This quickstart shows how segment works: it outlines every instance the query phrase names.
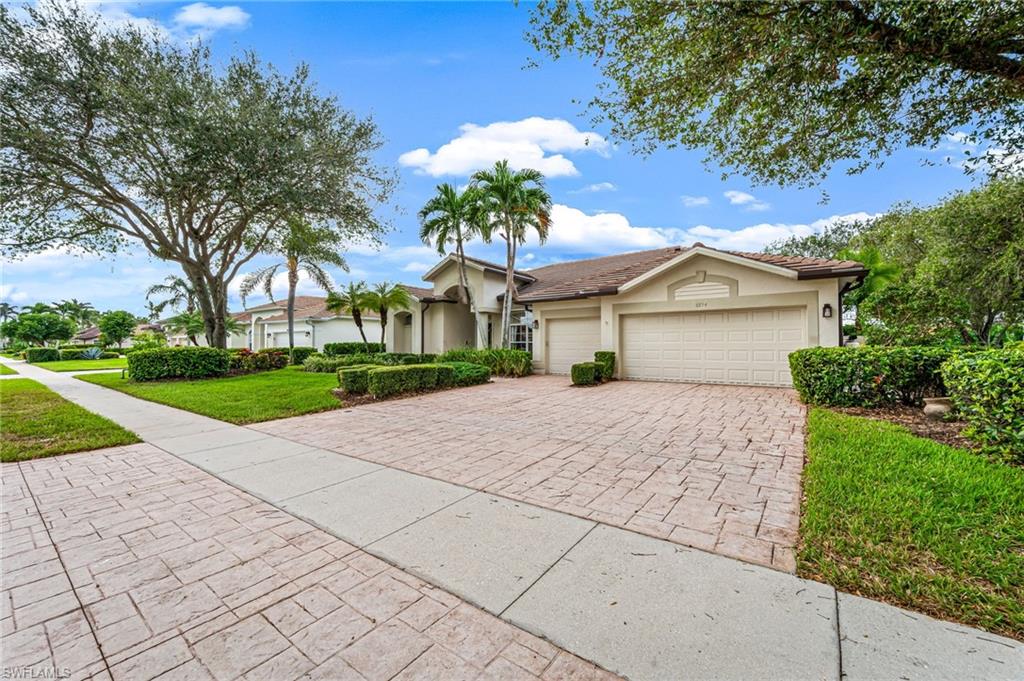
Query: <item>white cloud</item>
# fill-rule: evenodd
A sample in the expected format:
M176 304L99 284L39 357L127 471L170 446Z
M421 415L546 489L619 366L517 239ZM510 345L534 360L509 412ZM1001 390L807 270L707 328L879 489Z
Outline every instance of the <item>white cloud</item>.
M402 271L422 274L431 269L434 265L429 263L417 262L411 262L402 267Z
M730 204L744 206L747 211L761 211L769 209L771 207L769 203L760 200L751 194L745 192L734 190L725 191L723 195L729 200Z
M608 253L664 247L674 243L681 230L631 226L627 217L619 213L603 212L589 215L580 210L561 204L554 204L551 213L551 227L546 245L558 249L589 253ZM530 245L537 244L534 239Z
M710 199L706 196L699 196L683 195L681 199L685 207L698 207L710 205Z
M446 175L466 176L477 170L491 166L497 161L507 159L514 169L532 168L550 177L579 175L573 162L562 153L592 151L607 156L610 146L603 137L593 132L582 132L566 120L531 117L518 121L492 123L483 127L469 122L459 127L460 135L440 147L433 154L426 148L418 148L402 154L399 158L400 165L414 168L417 172L435 177Z
M617 186L610 182L601 182L588 185L579 189L568 192L571 194L597 193L604 192L610 192L617 191Z
M701 225L685 230L684 243L700 242L707 246L724 250L759 251L769 243L792 236L806 236L823 231L825 227L839 222L860 221L867 220L877 216L863 212L858 212L844 215L835 215L806 224L794 223L762 223L733 230L712 227L707 225Z
M174 23L180 26L205 31L213 31L226 28L239 29L248 25L250 15L239 6L228 6L214 7L202 1L183 6L174 16Z

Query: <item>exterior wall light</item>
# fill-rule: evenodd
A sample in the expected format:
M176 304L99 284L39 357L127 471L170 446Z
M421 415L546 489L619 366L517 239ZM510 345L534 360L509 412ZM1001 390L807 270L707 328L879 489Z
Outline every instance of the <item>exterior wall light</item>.
M534 331L539 329L539 321L538 319L534 319L532 323L532 327Z
M822 316L825 318L832 318L833 314L833 309L830 303L824 303L822 310Z

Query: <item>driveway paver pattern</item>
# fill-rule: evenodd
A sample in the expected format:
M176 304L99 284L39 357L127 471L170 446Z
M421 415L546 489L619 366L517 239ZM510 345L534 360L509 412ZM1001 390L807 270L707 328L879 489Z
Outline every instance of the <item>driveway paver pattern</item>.
M486 385L260 424L251 427L295 441L635 531L674 542L790 572L795 571L805 410L791 389L622 381L591 388L574 388L562 376L537 376L524 379L498 379Z
M511 678L520 679L615 679L612 675L239 490L147 443L2 466L3 581L0 596L4 678L127 679L236 679L278 681L297 678L346 680Z

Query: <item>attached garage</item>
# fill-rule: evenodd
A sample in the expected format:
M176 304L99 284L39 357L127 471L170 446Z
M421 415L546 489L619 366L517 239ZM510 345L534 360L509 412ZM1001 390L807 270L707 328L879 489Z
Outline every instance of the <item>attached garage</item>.
M785 386L792 385L787 359L790 352L808 345L806 311L803 307L768 308L627 315L621 316L621 375L628 379Z
M578 318L558 318L550 319L546 322L547 332L547 341L546 352L548 373L557 374L569 374L572 364L593 360L595 352L601 349L601 329L599 317L582 317Z

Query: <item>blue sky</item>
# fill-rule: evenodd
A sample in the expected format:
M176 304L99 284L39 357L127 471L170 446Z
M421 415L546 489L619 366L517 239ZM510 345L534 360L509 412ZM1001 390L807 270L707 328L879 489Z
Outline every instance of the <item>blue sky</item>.
M801 190L751 186L739 175L722 181L720 168L703 165L701 151L664 150L642 157L608 139L606 129L592 126L582 103L593 95L600 75L592 65L572 58L525 69L533 51L523 38L530 7L508 3L359 3L266 2L227 4L93 4L112 21L153 21L180 41L202 35L220 61L233 52L249 48L284 71L301 61L309 63L322 93L336 95L346 107L375 119L387 141L377 160L400 170L401 186L379 214L393 226L380 253L357 247L347 253L352 272L332 271L339 285L353 279L421 284L421 273L438 260L435 253L418 242L416 213L440 182L464 183L471 170L503 157L546 171L555 206L551 240L544 247L530 246L523 251L520 267L699 240L713 246L751 251L780 236L817 229L836 216L877 214L898 202L932 203L950 192L976 183L945 157L963 152L954 138L940 150L909 149L891 157L884 168L849 177L837 170L818 188ZM92 302L97 308L145 311L144 289L177 268L138 252L100 259L52 251L4 265L0 297L18 304L72 297ZM468 253L502 261L503 248L473 243ZM318 293L304 281L301 293ZM270 261L259 258L251 269Z

